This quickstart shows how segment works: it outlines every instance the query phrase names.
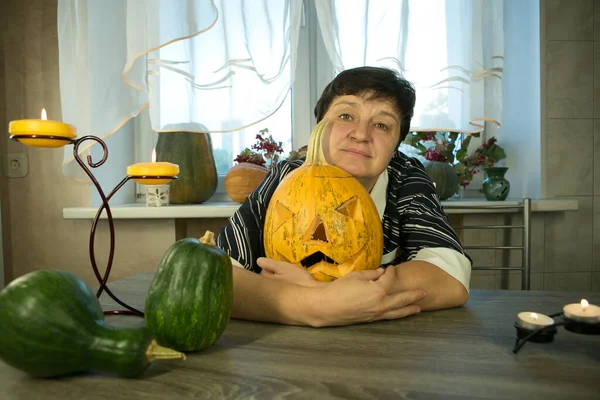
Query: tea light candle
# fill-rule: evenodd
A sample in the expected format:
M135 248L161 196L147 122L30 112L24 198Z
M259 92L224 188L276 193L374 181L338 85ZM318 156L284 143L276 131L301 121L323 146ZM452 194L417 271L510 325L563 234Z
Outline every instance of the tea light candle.
M583 322L592 324L596 323L600 323L600 307L589 303L586 299L582 299L580 303L569 304L563 307L563 313L565 317L571 319L575 321Z
M545 315L532 312L522 312L517 315L518 318L517 323L521 328L533 331L540 329L553 324L555 320Z
M41 111L40 119L28 119L11 121L9 124L9 132L10 136L26 135L47 136L53 136L66 139L64 140L29 138L19 138L18 141L24 144L35 147L41 147L52 148L63 147L77 137L76 132L76 128L72 125L58 121L48 120L45 108Z
M179 165L167 162L156 162L156 154L155 149L153 149L151 162L133 164L127 167L127 176L159 176L174 177L179 174ZM161 185L169 183L172 179L167 178L163 179L135 179L136 182L146 185Z

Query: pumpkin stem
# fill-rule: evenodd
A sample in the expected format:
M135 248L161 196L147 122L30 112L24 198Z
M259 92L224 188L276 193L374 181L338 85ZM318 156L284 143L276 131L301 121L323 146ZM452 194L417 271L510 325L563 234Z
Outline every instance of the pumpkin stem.
M304 165L330 165L325 158L322 147L323 136L329 124L327 120L323 119L316 125L311 134L310 139L308 146L306 160Z
M210 231L207 230L204 235L204 236L199 239L200 243L213 247L217 246L216 245L216 243L214 239L214 233Z
M186 358L185 354L172 349L161 346L153 339L148 347L146 351L146 358L149 363L156 359L181 359L185 360Z

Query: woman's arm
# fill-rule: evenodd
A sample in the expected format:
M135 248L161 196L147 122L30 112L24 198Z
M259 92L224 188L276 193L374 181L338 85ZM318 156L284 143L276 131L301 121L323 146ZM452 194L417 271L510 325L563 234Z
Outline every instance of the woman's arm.
M409 291L419 289L426 290L429 295L417 303L422 307L422 310L432 310L450 308L463 306L469 300L469 293L463 284L442 269L435 265L425 261L409 261L397 265L388 267L385 274L391 274L392 276L394 290L399 291Z
M311 288L303 287L289 282L269 280L260 275L240 267L233 267L233 303L232 318L295 325L312 325L312 311L304 298L311 298Z
M391 184L397 200L397 208L400 254L389 268L397 290L413 290L417 288L427 291L430 295L420 304L427 310L450 308L464 305L468 300L471 270L471 261L465 252L459 239L449 222L448 217L440 202L434 186L422 165L415 161L411 163L401 163L394 167L402 169L404 180Z
M430 294L417 303L423 310L431 310L463 306L469 300L469 294L464 284L438 266L425 261L409 261L393 266L387 267L385 273L377 279L378 284L388 285L388 292L398 293L409 291L422 290ZM316 282L305 269L288 263L263 258L259 258L258 263L263 269L261 275L269 280L280 281L311 287L320 287L327 286L331 282Z
M313 287L303 286L277 279L270 279L238 267L234 267L233 276L234 289L232 318L296 325L306 325L315 327L348 325L386 319L402 318L420 312L421 307L415 303L423 299L427 294L421 290L397 292L389 280L377 281L384 273L383 269L355 272L324 286Z

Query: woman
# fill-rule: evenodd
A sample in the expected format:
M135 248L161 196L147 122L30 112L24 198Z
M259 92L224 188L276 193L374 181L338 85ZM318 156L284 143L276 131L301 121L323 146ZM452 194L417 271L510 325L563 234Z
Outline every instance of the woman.
M223 228L217 239L217 245L228 253L235 265L244 268L234 268L234 304L232 317L289 324L317 326L342 325L405 317L422 311L461 306L467 302L471 266L438 200L434 186L419 162L396 150L408 133L415 103L415 92L411 84L392 70L372 67L360 67L342 72L326 87L315 109L316 120L329 119L331 129L323 144L323 152L328 162L349 172L370 192L382 219L384 235L384 251L381 269L355 272L329 283L318 283L304 270L288 263L266 259L263 244L264 219L269 202L278 184L291 171L303 164L303 160L283 161L274 168Z

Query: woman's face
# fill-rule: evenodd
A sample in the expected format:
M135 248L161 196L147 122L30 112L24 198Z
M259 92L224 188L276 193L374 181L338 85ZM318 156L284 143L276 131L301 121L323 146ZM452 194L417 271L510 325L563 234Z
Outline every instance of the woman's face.
M400 136L400 126L401 122L399 113L392 101L383 99L377 99L369 100L369 94L365 96L346 95L335 98L324 117L330 121L331 125L330 131L323 141L323 149L325 157L329 163L338 166L354 176L370 191L380 175L387 167L396 149Z

